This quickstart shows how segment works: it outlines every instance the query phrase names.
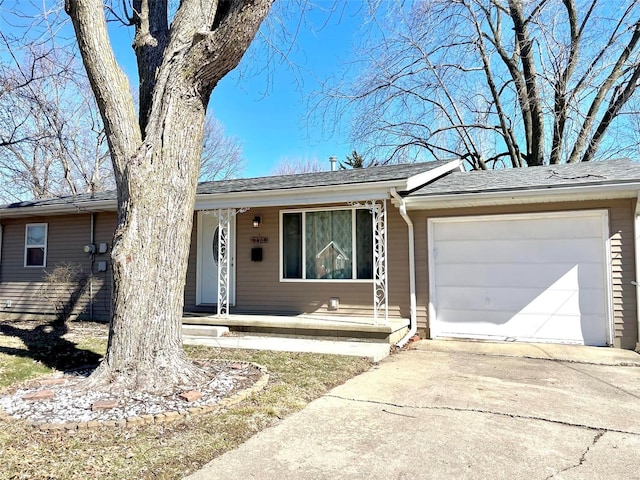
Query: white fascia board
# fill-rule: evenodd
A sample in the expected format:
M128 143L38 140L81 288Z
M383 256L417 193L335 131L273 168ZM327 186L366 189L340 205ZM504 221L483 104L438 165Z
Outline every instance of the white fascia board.
M462 160L456 159L438 167L410 177L406 181L406 183L403 188L397 188L401 191L412 191L454 170L460 170L462 167Z
M503 205L513 205L533 203L545 203L563 201L607 200L611 199L637 198L640 182L623 184L546 188L523 190L519 191L481 192L414 197L408 196L405 201L408 210L450 208Z
M30 206L11 208L0 210L0 218L16 218L23 217L46 216L61 215L77 213L77 214L112 211L115 212L117 209L117 202L114 200L102 200L104 201L87 202L50 205L34 206Z
M342 203L355 201L388 199L389 195L389 188L405 182L394 181L364 184L341 185L326 187L317 187L270 191L236 192L216 194L201 194L196 197L195 210L203 210L221 208L264 207Z

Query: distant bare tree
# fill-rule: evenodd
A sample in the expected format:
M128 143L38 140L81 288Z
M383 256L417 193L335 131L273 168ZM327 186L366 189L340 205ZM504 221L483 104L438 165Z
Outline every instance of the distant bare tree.
M116 188L103 125L85 74L74 53L69 47L46 49L37 42L24 41L19 47L26 52L19 57L13 53L16 45L11 45L5 37L0 43L9 60L0 63L0 76L3 86L0 97L0 199L5 202L18 200L47 198ZM239 138L225 135L223 124L209 115L205 128L200 180L207 181L237 177L244 171L245 163Z
M640 6L637 0L621 2L599 2L595 0L426 0L418 2L376 2L378 9L371 24L376 27L360 56L367 68L350 83L332 82L325 88L320 107L355 111L353 136L356 143L370 145L367 154L375 152L378 159L463 157L471 168L515 167L585 161L636 152L636 144L621 143L616 133L629 127L630 102L640 78Z
M316 158L309 159L301 158L289 159L291 158L283 158L271 171L271 175L291 175L296 174L317 172L329 170L329 165L328 160L326 164L322 163Z
M72 49L25 36L13 39L0 35L0 170L0 197L5 201L53 197L102 190L115 187L103 125L86 77Z
M242 174L245 168L246 163L243 156L241 142L236 136L227 136L221 122L208 115L204 127L204 137L202 157L199 179L201 181L223 180L225 179L236 178Z

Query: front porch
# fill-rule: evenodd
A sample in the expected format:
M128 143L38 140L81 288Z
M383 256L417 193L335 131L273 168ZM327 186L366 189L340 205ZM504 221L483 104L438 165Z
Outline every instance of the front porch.
M296 207L289 204L284 211L281 204L252 208L250 216L243 216L251 207L201 209L197 215L197 252L195 289L189 293L183 322L183 338L185 342L239 348L255 348L355 355L378 359L388 355L391 346L402 340L409 330L408 311L393 304L390 315L387 266L387 200L374 195L371 200L359 202L348 200L337 205ZM374 355L360 355L366 349L375 351Z
M228 348L240 348L338 354L367 357L374 361L378 361L388 355L390 348L404 337L408 331L409 319L399 318L395 319L391 318L386 324L375 324L373 318L306 315L229 314L224 317L209 313L189 312L183 316L183 339L186 344L196 344Z

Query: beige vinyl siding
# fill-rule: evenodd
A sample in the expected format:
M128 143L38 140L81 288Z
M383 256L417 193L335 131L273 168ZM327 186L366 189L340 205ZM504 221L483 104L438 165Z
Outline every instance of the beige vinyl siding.
M27 219L2 219L3 230L2 259L0 266L0 304L3 314L25 318L40 314L51 314L55 311L51 298L55 297L52 286L46 285L47 272L53 273L57 266L64 264L71 264L78 267L88 277L91 271L90 256L83 251L83 247L91 242L91 216L87 213L80 213L75 215L31 217ZM29 223L48 223L46 267L24 267L25 227ZM109 253L95 256L93 283L94 300L93 305L94 318L107 320L110 308L111 286L110 265L106 272L97 272L97 262L103 260L109 264ZM95 233L94 242L111 244L115 227L115 213L101 213L95 215ZM87 288L74 309L74 313L86 317L90 314L90 290L87 282ZM70 285L58 285L61 296L75 289ZM13 304L9 309L5 307L8 300Z
M424 210L410 212L416 228L416 273L418 313L418 328L421 334L428 337L429 333L428 318L429 287L428 280L427 218L473 215L484 215L594 209L607 209L609 216L609 228L611 251L611 261L613 300L614 346L619 348L632 349L636 347L637 335L636 292L632 282L635 278L634 225L634 200L613 200L609 201L567 202L532 205L444 209L428 211Z
M236 256L235 260L236 288L236 302L232 313L307 314L369 316L373 315L373 282L341 280L331 281L280 281L280 253L279 249L280 233L280 211L306 208L293 206L284 208L254 208L236 216ZM408 264L408 252L407 227L394 206L387 202L388 223L389 273L389 312L392 317L409 318ZM185 309L199 309L195 306L197 241L197 222L194 222L190 257L185 292ZM263 259L260 263L251 261L251 248L263 249ZM337 311L328 310L328 302L330 297L338 297L340 306ZM256 215L262 216L262 226L253 229L252 220ZM251 237L267 237L267 243L255 243ZM352 208L348 205L326 205L327 208L341 207Z
M409 246L408 227L406 223L399 213L398 209L389 202L387 204L387 224L388 272L389 278L388 283L390 315L402 318L410 318L409 264Z
M280 253L279 249L280 229L280 208L266 208L251 210L237 217L236 281L236 307L242 311L264 313L312 314L317 313L341 315L371 315L372 281L280 281ZM251 249L256 247L263 249L263 259L260 263L251 261ZM330 296L339 298L340 306L338 310L329 312L328 303ZM258 228L253 228L252 221L255 215L261 215L264 223ZM256 236L268 237L268 242L260 244L252 242L251 238Z
M637 342L637 333L636 288L632 283L635 279L634 230L634 217L635 201L627 200L611 206L609 212L612 273L614 324L614 346L627 349L634 349Z
M94 241L97 247L101 243L107 243L108 249L106 254L97 254L95 258L93 278L94 278L94 294L93 311L94 319L101 320L108 320L110 316L112 291L112 279L111 250L113 242L114 233L117 225L117 214L114 212L103 212L95 214L94 235ZM105 261L107 264L107 272L98 272L98 261Z
M197 263L197 247L198 249L197 240L197 212L193 218L193 223L190 247L187 269L184 293L184 305L185 310L192 310L196 309L196 285Z

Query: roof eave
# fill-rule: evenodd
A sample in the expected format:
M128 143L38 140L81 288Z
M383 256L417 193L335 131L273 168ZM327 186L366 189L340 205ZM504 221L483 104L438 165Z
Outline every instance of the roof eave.
M407 209L414 210L428 208L432 209L503 205L516 204L526 204L545 203L561 201L577 201L631 198L637 197L640 186L640 181L620 184L549 187L521 190L505 190L501 191L443 194L419 196L407 196L405 200Z
M371 180L366 182L292 188L272 190L260 190L218 193L202 193L196 195L195 210L202 210L218 208L235 208L345 203L354 201L387 199L392 188L398 191L412 191L456 169L460 169L461 160L454 160L418 174L402 178L380 181ZM77 202L61 203L53 205L38 205L0 209L0 218L13 218L31 216L45 216L106 211L116 211L117 202L114 198L110 200L93 200Z
M381 199L388 198L388 192L390 188L404 188L406 184L406 179L388 181L312 187L293 188L278 190L218 193L212 194L199 194L196 198L195 210L204 210L212 208L233 208L281 206L340 203L352 201Z
M74 213L80 214L85 213L92 213L113 211L114 213L117 209L117 200L105 200L95 201L91 201L51 205L39 205L10 208L0 209L0 219L8 218L12 218L40 216L50 216Z

